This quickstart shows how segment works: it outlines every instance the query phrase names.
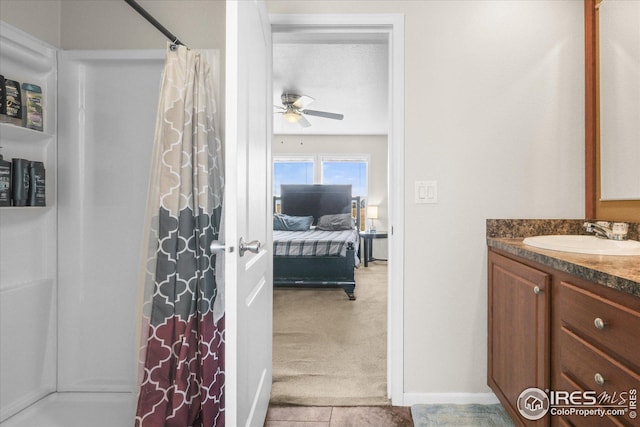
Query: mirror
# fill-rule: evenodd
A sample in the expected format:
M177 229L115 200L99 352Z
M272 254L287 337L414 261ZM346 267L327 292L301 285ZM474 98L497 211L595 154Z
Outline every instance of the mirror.
M599 6L599 87L601 194L601 200L640 200L640 1L616 0L604 0Z

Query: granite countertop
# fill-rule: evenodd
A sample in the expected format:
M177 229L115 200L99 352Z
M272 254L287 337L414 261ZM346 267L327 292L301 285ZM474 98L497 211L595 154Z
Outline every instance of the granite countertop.
M615 289L640 297L640 256L610 256L581 254L542 249L523 244L523 239L530 236L548 234L580 234L582 220L487 220L487 245L506 252L605 286ZM632 227L637 230L637 225L633 224Z

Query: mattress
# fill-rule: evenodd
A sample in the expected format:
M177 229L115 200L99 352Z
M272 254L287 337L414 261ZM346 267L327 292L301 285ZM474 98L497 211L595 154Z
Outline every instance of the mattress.
M356 253L359 245L359 235L356 229L350 230L329 231L312 229L307 231L273 231L274 256L279 256L346 256L348 244L352 243Z

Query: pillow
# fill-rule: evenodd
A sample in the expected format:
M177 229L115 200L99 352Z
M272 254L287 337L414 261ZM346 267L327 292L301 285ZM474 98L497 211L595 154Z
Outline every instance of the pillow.
M322 230L334 231L339 230L350 230L355 226L355 222L349 213L344 213L344 214L322 215L318 220L317 225L317 229Z
M314 218L311 216L287 216L289 215L275 213L273 220L273 229L283 231L305 231L309 230Z

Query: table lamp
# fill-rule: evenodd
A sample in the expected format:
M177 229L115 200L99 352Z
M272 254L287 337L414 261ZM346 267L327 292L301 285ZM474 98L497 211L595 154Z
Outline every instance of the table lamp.
M378 217L378 206L375 206L371 205L367 207L367 215L370 220L370 225L369 232L375 233L376 231L374 224L374 220L379 218Z

